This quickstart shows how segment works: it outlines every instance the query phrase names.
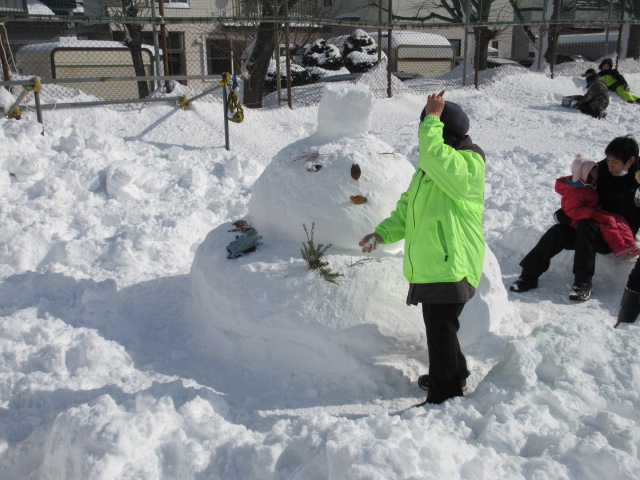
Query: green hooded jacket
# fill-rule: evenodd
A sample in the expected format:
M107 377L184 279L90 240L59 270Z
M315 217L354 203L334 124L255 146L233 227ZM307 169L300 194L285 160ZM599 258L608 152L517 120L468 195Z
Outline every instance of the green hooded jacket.
M419 128L419 159L418 166L407 191L402 194L393 212L375 228L375 232L381 236L384 244L392 243L405 239L403 274L410 283L458 282L465 278L474 288L478 287L482 271L485 247L482 224L484 200L485 165L483 157L477 152L470 150L457 150L444 144L442 134L444 125L437 116L427 115Z

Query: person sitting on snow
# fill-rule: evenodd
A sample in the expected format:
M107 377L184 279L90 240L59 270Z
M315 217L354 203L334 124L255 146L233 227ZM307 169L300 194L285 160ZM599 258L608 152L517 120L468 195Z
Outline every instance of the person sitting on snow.
M574 284L568 298L573 301L585 301L590 298L592 290L592 279L595 272L596 253L607 254L612 252L602 237L598 224L592 219L579 220L577 228L571 228L571 221L560 208L554 215L557 223L548 229L533 248L520 262L522 269L520 276L510 288L511 291L521 293L538 287L538 278L549 269L551 259L563 250L575 250L573 266ZM640 208L636 205L635 198L638 187L635 177L639 152L639 147L633 136L615 137L605 148L606 158L597 163L598 173L597 191L600 205L609 212L620 214L625 218L635 236L640 228ZM638 273L640 277L640 267Z
M640 103L640 98L634 94L630 93L628 84L624 77L618 70L613 68L613 64L612 59L608 58L602 61L599 66L600 70L598 76L603 79L609 90L616 92L622 99L629 103Z
M571 220L570 224L572 228L576 229L580 220L591 219L597 223L603 238L616 257L624 256L635 257L640 255L640 249L636 243L634 235L623 216L605 211L599 203L599 199L596 189L596 183L598 176L598 168L595 162L577 155L571 167L571 175L558 178L555 185L555 191L561 195L561 207L564 212Z
M587 83L588 92L584 95L579 95L574 97L577 101L575 108L584 113L596 118L603 118L607 115L605 111L609 104L609 96L607 87L603 80L599 78L594 69L588 69L583 75Z

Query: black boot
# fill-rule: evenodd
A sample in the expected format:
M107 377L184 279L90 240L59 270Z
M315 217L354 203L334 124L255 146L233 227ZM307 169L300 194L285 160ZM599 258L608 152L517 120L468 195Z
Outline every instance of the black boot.
M640 293L633 291L626 287L621 301L620 309L618 313L617 322L614 326L615 329L620 323L634 323L640 313Z

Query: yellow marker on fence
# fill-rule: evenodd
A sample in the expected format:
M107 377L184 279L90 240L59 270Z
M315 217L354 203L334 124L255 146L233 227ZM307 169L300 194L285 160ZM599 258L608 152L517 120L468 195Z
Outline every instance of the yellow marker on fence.
M237 123L241 123L244 118L244 114L243 109L239 102L238 96L235 92L231 92L228 97L227 106L227 112L228 110L227 118L231 121Z
M36 76L32 78L33 81L33 85L22 85L22 87L25 91L29 92L33 92L40 93L42 89L42 85L41 81L39 77Z

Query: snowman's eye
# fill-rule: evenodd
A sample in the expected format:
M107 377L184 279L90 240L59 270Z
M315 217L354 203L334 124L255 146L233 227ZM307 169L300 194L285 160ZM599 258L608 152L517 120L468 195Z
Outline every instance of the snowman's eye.
M361 170L358 164L352 164L351 171L351 176L353 179L357 181L360 178L361 174Z
M308 172L315 172L319 171L322 167L322 165L320 164L316 164L308 163L306 168Z

